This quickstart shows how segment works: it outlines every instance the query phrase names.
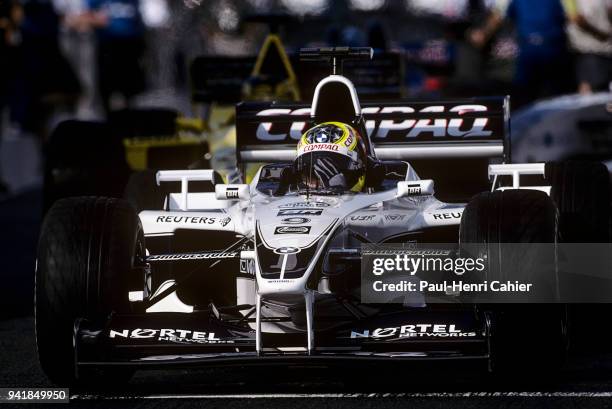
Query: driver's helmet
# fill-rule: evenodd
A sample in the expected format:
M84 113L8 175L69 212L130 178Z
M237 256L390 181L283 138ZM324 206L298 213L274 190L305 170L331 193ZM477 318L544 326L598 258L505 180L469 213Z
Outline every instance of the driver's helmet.
M299 190L305 189L317 192L341 193L346 192L358 192L362 190L364 185L366 169L366 154L365 145L359 133L350 125L339 122L324 122L310 129L303 134L297 146L297 157L294 164L294 172Z

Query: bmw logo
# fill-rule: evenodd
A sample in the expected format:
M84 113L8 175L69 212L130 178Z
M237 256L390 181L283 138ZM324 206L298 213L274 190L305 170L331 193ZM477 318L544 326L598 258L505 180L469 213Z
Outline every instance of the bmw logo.
M314 138L316 143L328 143L330 138L329 137L329 136L326 132L322 130L316 134Z
M285 218L281 220L281 223L286 224L304 224L310 222L310 219L302 217L291 217L289 218Z
M300 249L296 247L282 247L274 250L274 253L279 254L295 254L300 252Z

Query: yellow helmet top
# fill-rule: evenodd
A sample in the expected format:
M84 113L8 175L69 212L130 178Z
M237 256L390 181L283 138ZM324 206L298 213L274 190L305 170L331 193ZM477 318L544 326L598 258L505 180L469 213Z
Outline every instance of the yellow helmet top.
M331 151L348 156L355 159L359 153L359 137L357 131L351 126L347 124L339 122L325 122L307 130L301 137L297 147L298 152L298 156L308 152L312 152L318 150Z

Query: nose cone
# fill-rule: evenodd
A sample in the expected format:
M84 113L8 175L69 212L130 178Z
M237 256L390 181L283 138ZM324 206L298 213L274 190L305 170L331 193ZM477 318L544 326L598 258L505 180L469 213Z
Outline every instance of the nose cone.
M258 273L258 288L260 293L275 292L299 293L304 291L308 277L313 270L317 260L324 247L328 237L339 219L334 210L338 203L337 199L331 198L307 200L300 195L281 199L269 205L258 208L256 212L256 234Z

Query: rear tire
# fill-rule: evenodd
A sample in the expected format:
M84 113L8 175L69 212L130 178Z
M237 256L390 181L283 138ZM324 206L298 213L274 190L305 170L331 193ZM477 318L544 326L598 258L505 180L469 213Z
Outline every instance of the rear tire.
M546 183L551 184L551 196L559 210L560 218L561 242L566 243L609 243L611 238L610 191L610 178L608 169L601 162L589 161L546 162L545 171ZM591 329L598 326L601 315L609 315L611 311L610 304L592 303L575 303L570 306L570 313L572 321L572 342L579 349L587 348L611 351L608 340L612 334L612 330L606 326L593 336ZM577 270L579 280L569 281L564 286L577 294L588 294L595 299L608 299L612 286L612 276L583 275ZM588 265L588 259L592 254L579 255L572 251L575 256L584 257L584 262L577 260L576 265ZM604 252L598 257L605 257L612 253L603 246L596 245Z
M556 244L558 237L558 216L554 203L545 193L531 190L508 190L483 193L476 196L469 202L463 214L460 227L460 242L462 246L469 243L478 244L486 253L486 280L536 282L544 285L544 291L538 295L553 300L558 296L558 280L556 266ZM568 322L566 306L558 304L491 304L481 306L491 315L490 359L491 368L494 372L503 373L519 371L529 373L549 372L560 367L565 359L568 347ZM549 246L521 245L530 243L553 243ZM501 246L497 243L519 243L519 245Z
M566 243L606 243L610 241L610 181L608 169L601 162L577 161L567 161L563 162L548 162L545 166L545 181L551 185L551 197L559 210L560 218L560 239Z
M121 371L82 370L76 366L73 336L76 323L82 319L88 322L103 325L113 312L130 312L128 292L138 277L130 277L134 267L139 265L144 255L144 238L141 224L137 215L128 203L119 199L82 197L65 199L56 202L49 211L42 226L37 258L35 298L35 321L38 355L42 369L53 383L61 385L89 384L95 382L98 386L130 380L131 372Z

